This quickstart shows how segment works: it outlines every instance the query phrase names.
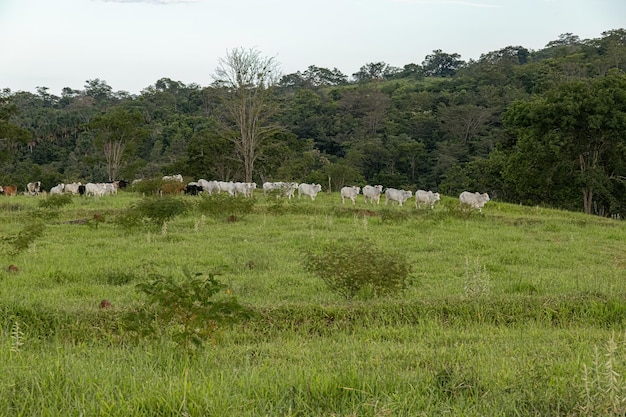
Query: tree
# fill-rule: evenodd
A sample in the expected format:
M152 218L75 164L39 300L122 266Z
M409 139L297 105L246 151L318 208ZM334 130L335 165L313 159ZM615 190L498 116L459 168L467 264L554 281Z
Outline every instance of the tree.
M382 80L393 77L396 74L400 73L401 71L399 68L392 67L386 63L381 61L382 62L368 63L360 68L358 72L353 74L354 79L359 82L369 81L374 80Z
M90 128L94 130L102 147L106 163L107 176L109 181L115 180L122 163L122 159L129 142L141 140L145 134L143 127L143 117L139 111L130 111L120 107L116 107L108 112L93 119L89 124Z
M220 58L214 77L217 85L222 90L223 108L224 112L220 116L221 126L225 136L235 145L235 149L244 170L244 181L252 182L255 162L259 156L259 148L263 141L273 134L280 130L279 126L271 122L271 117L277 112L277 106L270 102L270 96L280 77L279 65L273 57L263 57L257 49L236 48L228 52L224 58Z
M423 71L426 76L441 77L453 77L457 70L464 66L465 62L460 59L460 55L458 53L448 54L441 51L443 50L434 50L432 54L426 56L424 61L422 63Z
M588 81L581 80L563 84L551 91L545 96L529 102L516 102L505 114L504 123L518 134L517 155L513 155L513 159L550 161L552 171L556 174L566 172L572 175L571 185L578 188L582 196L584 213L592 213L596 193L610 193L613 181L626 181L621 162L626 156L626 73L614 71L605 76ZM520 172L521 177L528 175L535 176L536 172Z
M11 122L11 117L17 114L17 107L13 104L9 105L5 104L6 99L0 97L0 160L12 159L8 155L14 154L18 146L18 145L27 143L31 136L30 132Z

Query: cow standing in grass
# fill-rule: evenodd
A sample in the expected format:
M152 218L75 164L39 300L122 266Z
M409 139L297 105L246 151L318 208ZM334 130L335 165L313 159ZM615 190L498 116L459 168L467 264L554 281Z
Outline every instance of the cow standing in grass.
M345 203L345 199L348 199L352 201L352 202L354 206L356 202L356 198L359 194L361 189L357 186L345 186L347 187L343 187L340 191L342 202L342 204Z
M440 193L434 193L431 191L417 190L415 194L415 202L416 208L421 208L421 204L426 204L430 206L433 210L435 202L440 201Z
M483 208L486 202L490 201L489 195L486 193L481 193L483 194L477 192L473 193L465 191L460 194L459 198L461 205L467 205L473 209L478 208L481 213Z
M373 203L375 201L377 205L380 203L380 197L382 193L383 187L382 185L377 185L373 186L371 185L367 185L363 187L362 192L364 199L365 203Z
M39 181L35 182L29 182L26 187L26 192L28 195L35 196L39 195L41 191L41 183L42 182Z
M321 184L311 184L301 183L298 187L298 198L300 199L301 195L307 195L312 199L310 200L314 201L317 195L321 190L322 189Z
M392 202L397 202L399 206L402 206L405 201L412 197L412 191L406 190L400 190L393 188L389 188L385 190L385 196L386 198L385 203L386 206L390 200Z

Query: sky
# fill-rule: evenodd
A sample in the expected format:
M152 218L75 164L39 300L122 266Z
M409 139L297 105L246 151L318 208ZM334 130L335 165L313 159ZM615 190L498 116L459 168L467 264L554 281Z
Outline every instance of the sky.
M49 93L60 96L64 87L83 91L87 80L98 79L107 83L113 90L137 94L163 77L188 85L194 83L203 87L211 84L220 59L235 48L255 48L263 57L274 57L284 74L303 72L310 66L339 70L349 77L367 63L382 62L401 68L409 63L421 64L426 56L439 49L448 54L458 53L465 62L508 46L520 46L533 50L541 49L562 34L571 33L583 39L600 38L605 31L626 27L626 0L237 0L0 0L0 89L36 92L37 87L47 87Z

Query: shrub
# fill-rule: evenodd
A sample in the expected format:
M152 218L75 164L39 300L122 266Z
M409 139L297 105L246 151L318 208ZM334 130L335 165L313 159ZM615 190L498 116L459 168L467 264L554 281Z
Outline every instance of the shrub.
M140 181L131 186L132 191L146 195L154 194L158 194L162 187L163 183L162 179L145 179Z
M72 203L72 196L68 194L58 194L49 196L45 199L38 201L38 207L43 208L51 208L56 209L61 208Z
M368 241L356 241L358 242L343 243L335 242L325 245L315 252L308 252L302 259L306 270L315 274L325 282L329 289L349 299L359 295L366 298L370 296L379 296L401 292L408 284L411 268L406 259L397 254L391 254L377 248Z
M138 203L133 205L128 209L117 219L117 223L123 227L129 229L137 228L146 224L155 228L163 228L164 223L181 214L187 213L189 207L188 203L179 198L171 197L147 197Z
M157 276L150 282L138 284L137 289L147 296L147 306L128 316L125 321L127 329L142 335L156 335L169 328L176 343L188 353L192 347L200 348L207 339L213 338L220 325L251 317L252 311L238 303L235 297L229 295L220 299L214 298L227 287L220 283L213 273L204 274L196 273L192 275L189 271L184 270L185 279L178 283L173 277ZM155 311L149 311L149 306L153 306Z
M227 194L220 193L201 197L197 207L199 211L203 214L211 216L217 219L225 219L228 221L233 221L239 219L241 219L252 212L255 204L255 199L242 197L234 197Z

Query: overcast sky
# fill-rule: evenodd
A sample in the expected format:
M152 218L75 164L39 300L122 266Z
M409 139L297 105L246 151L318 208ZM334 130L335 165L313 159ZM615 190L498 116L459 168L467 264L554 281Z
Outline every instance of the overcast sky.
M367 63L382 61L400 68L409 63L421 64L426 56L438 48L447 53L459 53L464 61L479 58L481 54L516 45L538 50L565 33L572 33L582 39L599 38L604 31L626 27L626 0L240 0L0 0L0 87L33 92L40 86L49 88L52 94L59 95L64 87L83 90L86 80L102 79L115 91L126 91L134 95L164 77L187 84L209 85L220 58L229 50L240 47L258 49L263 56L273 56L280 64L283 75L306 70L309 65L331 69L336 68L349 77Z

